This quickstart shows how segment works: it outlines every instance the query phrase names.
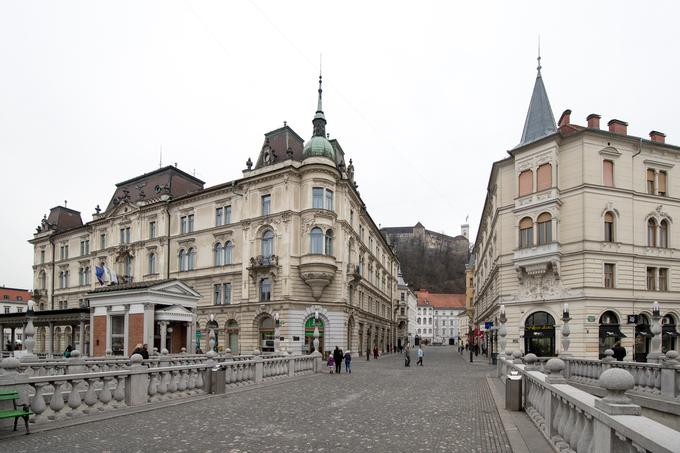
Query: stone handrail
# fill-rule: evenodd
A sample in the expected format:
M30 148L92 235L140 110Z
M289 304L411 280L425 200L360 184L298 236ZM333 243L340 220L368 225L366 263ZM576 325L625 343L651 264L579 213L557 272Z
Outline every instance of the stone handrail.
M566 365L562 360L553 359L546 366L547 375L539 371L528 371L531 366L513 363L502 357L506 371L518 372L524 381L523 396L523 405L529 417L558 451L572 451L578 453L650 452L669 453L676 451L680 442L680 433L648 418L639 415L640 407L630 403L622 392L633 386L633 379L627 371L612 369L607 371L607 375L603 374L599 383L605 390L608 395L601 399L584 391L569 385L561 374Z
M155 366L146 366L140 355L134 355L128 367L105 371L93 371L86 366L81 372L56 375L29 375L18 359L6 358L0 364L3 372L0 376L0 390L17 390L20 395L20 404L27 404L33 412L30 421L34 423L45 423L79 416L96 414L122 408L150 404L167 400L185 398L212 393L223 393L229 388L254 384L285 376L290 377L322 371L320 355L267 358L257 356L249 360L227 361L217 362L217 354L209 353L207 359L198 363L189 360L181 364L160 363ZM223 373L221 381L214 377Z

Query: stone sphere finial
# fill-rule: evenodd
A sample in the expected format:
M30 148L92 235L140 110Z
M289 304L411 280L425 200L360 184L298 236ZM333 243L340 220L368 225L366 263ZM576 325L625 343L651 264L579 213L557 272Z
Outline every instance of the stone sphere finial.
M551 358L546 363L545 367L547 374L556 375L560 375L566 366L564 361L558 358Z
M252 353L253 355L257 356L261 354L261 351L259 349L255 348Z
M0 362L0 367L1 367L6 370L14 370L20 367L20 361L17 359L13 357L7 357Z
M138 354L136 353L132 355L130 359L132 365L141 365L143 361L143 358L141 354Z
M514 359L518 359L522 357L522 355L521 351L517 350L512 353L512 355Z
M169 351L165 348L164 347L161 351L161 355L168 355L169 353Z
M225 348L224 351L224 353L229 354L232 352L230 348Z
M75 349L73 350L72 350L70 354L70 358L80 358L81 354L81 352L79 350Z
M524 356L523 361L528 365L533 365L537 360L538 359L536 355L532 353L529 353Z
M210 350L205 354L209 359L214 359L217 355L216 351Z
M105 354L107 356L111 356L112 354L112 350L110 349L106 349Z
M186 347L182 347L180 350L180 351L182 354L186 354L187 350L186 351Z
M673 350L669 350L666 354L666 360L670 360L677 361L678 357L680 356L680 352Z
M604 352L604 356L606 356L602 358L602 362L608 363L611 362L615 361L615 358L613 357L614 353L612 349L606 349Z
M624 404L630 403L630 399L625 396L625 391L632 389L634 386L634 379L631 373L624 369L620 368L610 368L601 374L598 381L599 386L607 390L607 395L603 399L611 403Z

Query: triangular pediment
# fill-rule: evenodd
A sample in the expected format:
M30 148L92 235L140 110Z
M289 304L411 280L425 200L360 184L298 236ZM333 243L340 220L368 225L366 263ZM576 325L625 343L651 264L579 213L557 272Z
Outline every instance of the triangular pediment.
M132 203L125 201L119 203L112 209L106 212L104 217L109 219L133 214L139 211L139 207Z
M195 298L201 298L200 294L180 280L172 280L164 282L149 288L155 292L177 295L187 296Z
M180 305L173 305L168 307L156 310L157 313L173 314L180 315L191 315L192 313L191 311Z

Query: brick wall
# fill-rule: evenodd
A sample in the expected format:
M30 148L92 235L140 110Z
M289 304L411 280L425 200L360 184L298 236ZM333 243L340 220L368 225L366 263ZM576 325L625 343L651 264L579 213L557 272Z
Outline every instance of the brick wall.
M144 313L138 313L136 314L128 314L128 354L131 354L135 348L137 344L143 344L144 324Z
M104 356L106 351L106 341L107 331L106 320L106 316L94 316L93 337L94 345L93 343L92 350L94 356Z

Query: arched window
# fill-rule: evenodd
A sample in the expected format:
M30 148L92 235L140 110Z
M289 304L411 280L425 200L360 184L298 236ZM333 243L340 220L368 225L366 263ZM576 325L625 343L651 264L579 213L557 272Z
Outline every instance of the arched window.
M39 272L38 283L39 289L46 289L46 274L44 270L43 270Z
M275 325L274 320L270 317L266 317L260 322L259 329L259 335L261 343L261 348L262 352L274 352L275 348Z
M186 271L187 269L187 255L185 250L180 248L178 262L179 260L179 270L182 271Z
M650 218L647 223L648 247L656 247L657 241L657 224L654 218Z
M215 244L214 249L214 266L220 266L224 263L222 262L223 256L223 252L221 244L219 242Z
M533 222L531 218L525 217L520 221L519 228L520 232L519 243L519 248L527 248L533 246Z
M533 353L540 357L555 356L555 321L552 315L546 312L540 311L528 316L525 322L524 332L525 346L525 351Z
M268 278L264 278L260 280L259 290L260 294L260 301L270 301L271 299L271 280Z
M148 256L148 260L147 273L150 274L155 274L156 272L156 255L154 252L150 252Z
M330 229L326 231L325 238L325 254L329 256L333 256L333 231Z
M552 187L552 168L551 164L547 163L538 167L537 172L537 191L542 191L548 189Z
M526 170L521 172L519 176L519 197L523 196L533 193L533 172L530 170Z
M626 336L620 331L619 319L615 312L611 311L605 311L601 316L599 322L599 352L600 358L604 357L604 353L606 349L610 349L614 346L615 342Z
M196 253L195 248L192 247L188 249L187 256L187 270L194 270L195 266L195 257Z
M324 238L323 231L318 227L311 228L310 237L311 242L310 247L310 253L315 254L323 254L323 236Z
M261 248L261 252L262 256L266 258L270 258L273 254L273 238L274 236L272 230L267 230L262 234Z
M679 335L676 328L676 324L677 322L674 316L670 314L666 314L662 319L662 353L665 353L676 348L676 339Z
M666 248L668 248L669 238L668 233L669 235L669 226L668 221L664 219L660 222L659 229L659 247Z
M615 238L614 231L614 216L612 212L606 212L604 218L604 242L614 242Z
M417 319L417 324L421 324L421 319L419 316Z
M227 241L224 246L223 248L224 254L224 264L227 265L232 264L233 254L233 244L231 241Z
M538 234L538 245L544 245L552 242L552 216L548 213L543 213L538 216L537 222Z

